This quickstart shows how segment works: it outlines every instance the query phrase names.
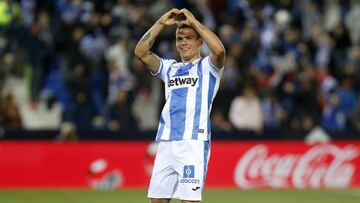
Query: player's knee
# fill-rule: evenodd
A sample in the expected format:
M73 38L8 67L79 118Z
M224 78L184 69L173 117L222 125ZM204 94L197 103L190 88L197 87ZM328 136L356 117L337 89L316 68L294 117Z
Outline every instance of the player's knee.
M169 203L170 201L170 199L156 199L152 198L151 200L150 198L150 203Z

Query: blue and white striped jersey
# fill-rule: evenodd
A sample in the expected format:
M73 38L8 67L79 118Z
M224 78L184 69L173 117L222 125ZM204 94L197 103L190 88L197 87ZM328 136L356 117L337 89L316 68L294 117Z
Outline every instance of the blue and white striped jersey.
M223 70L217 68L212 65L209 56L199 59L191 63L179 63L172 59L160 59L160 66L158 72L152 74L160 78L165 84L165 93L166 101L161 114L156 140L187 140L191 139L209 141L211 137L210 114L212 104L219 87L220 80Z

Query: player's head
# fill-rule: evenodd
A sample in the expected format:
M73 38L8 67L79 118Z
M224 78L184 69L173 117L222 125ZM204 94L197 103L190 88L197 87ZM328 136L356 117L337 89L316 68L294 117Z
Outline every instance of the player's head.
M200 47L203 41L199 34L198 34L194 28L188 25L184 24L180 25L179 25L176 31L176 47L181 57L183 62L187 61L191 61L200 57Z

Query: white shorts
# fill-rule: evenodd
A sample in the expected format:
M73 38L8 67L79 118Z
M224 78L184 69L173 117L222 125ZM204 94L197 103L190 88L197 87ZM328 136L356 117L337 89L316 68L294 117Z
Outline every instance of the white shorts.
M179 141L160 141L155 161L149 188L148 193L148 198L176 198L181 200L200 201L202 200L202 193L204 185L208 162L210 155L210 145L208 141L192 140L181 140Z

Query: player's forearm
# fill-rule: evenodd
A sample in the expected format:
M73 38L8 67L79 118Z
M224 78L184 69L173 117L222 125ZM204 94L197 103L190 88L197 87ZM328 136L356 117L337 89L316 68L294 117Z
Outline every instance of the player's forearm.
M207 45L213 54L217 56L218 57L224 57L225 55L225 49L222 43L218 37L210 30L203 25L198 21L196 20L192 25L196 30Z
M158 21L144 34L144 35L137 44L135 48L135 55L140 58L142 58L146 56L149 52L154 43L156 38L164 27L165 26Z

